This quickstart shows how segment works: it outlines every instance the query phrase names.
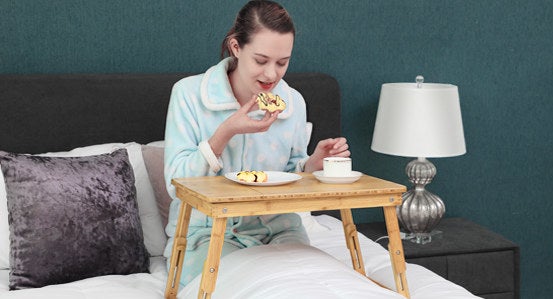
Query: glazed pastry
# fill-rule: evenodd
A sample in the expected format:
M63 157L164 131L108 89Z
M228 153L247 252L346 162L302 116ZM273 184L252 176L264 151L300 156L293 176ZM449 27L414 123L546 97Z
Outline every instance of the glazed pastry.
M283 111L286 107L286 103L277 95L270 93L264 93L262 92L257 95L257 99L258 105L260 110L266 110L272 113L273 112L278 110L279 111Z
M267 180L267 176L265 172L261 171L241 171L237 173L237 177L240 181L249 182L266 182Z

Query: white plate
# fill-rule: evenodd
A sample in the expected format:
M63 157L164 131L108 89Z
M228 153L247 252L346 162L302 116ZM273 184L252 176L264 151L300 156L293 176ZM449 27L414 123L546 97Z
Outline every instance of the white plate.
M238 172L230 172L225 174L225 177L228 179L243 185L260 186L273 186L287 184L298 180L302 178L299 174L293 173L273 171L264 171L267 176L267 182L247 182L238 180L237 177Z
M353 171L351 172L350 176L340 177L325 177L323 171L316 171L312 173L319 181L323 183L336 184L343 184L352 183L358 180L359 180L362 175L362 173L361 172Z

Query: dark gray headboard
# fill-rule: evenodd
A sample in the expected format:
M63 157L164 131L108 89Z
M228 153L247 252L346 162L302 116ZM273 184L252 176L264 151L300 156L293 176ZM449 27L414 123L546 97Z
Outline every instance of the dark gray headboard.
M23 153L37 153L69 150L76 147L111 142L134 142L144 143L164 139L166 111L172 86L175 82L192 73L179 73L177 74L73 74L51 75L0 75L0 150ZM340 135L340 93L338 83L333 77L319 73L290 73L284 78L288 83L302 93L307 102L308 120L314 123L314 127L309 152L311 153L317 141L321 139Z

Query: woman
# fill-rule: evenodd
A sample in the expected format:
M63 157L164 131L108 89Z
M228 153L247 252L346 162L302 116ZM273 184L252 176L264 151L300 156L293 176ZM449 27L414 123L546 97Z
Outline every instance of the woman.
M305 102L300 94L281 80L287 69L291 57L295 33L293 22L285 9L275 2L254 0L246 4L239 12L234 24L222 44L222 61L202 74L182 79L173 86L166 124L165 175L168 191L173 196L166 233L171 237L164 252L169 262L180 203L170 182L173 177L212 176L240 170L253 170L299 172L311 172L322 169L322 158L329 156L341 156L346 157L350 155L345 138L334 138L320 141L311 156L307 156L306 111ZM264 244L294 242L308 244L309 242L299 216L294 213L288 214L230 218L227 224L223 255L242 248ZM201 272L208 248L212 219L193 209L187 237L188 242L181 280L183 286ZM287 105L284 111L271 113L257 109L256 95L260 92L271 92L283 98Z

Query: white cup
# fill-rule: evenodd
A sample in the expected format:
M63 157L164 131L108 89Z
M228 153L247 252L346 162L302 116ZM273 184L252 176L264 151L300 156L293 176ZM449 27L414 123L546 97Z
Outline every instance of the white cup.
M352 165L351 158L341 157L327 157L323 159L323 175L326 177L346 177L351 175L352 169Z

